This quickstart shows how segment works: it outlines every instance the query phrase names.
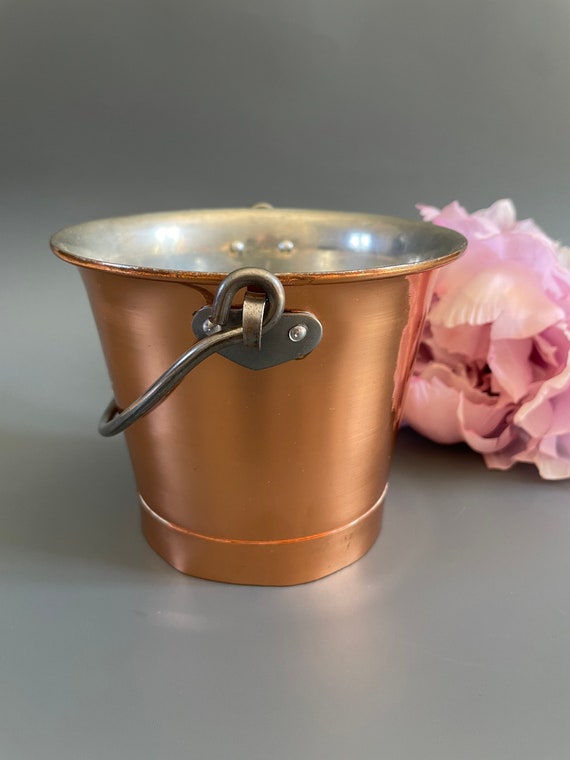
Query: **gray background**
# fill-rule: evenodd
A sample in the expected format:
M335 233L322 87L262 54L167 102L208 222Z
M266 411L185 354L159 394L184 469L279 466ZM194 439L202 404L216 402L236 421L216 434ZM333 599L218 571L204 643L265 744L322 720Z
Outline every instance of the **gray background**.
M417 201L440 205L457 198L472 211L506 195L514 198L521 216L532 215L553 237L570 242L568 209L570 76L569 3L559 0L516 2L290 0L286 2L0 0L0 171L1 341L0 754L7 758L346 758L566 758L569 752L570 534L567 484L541 483L531 468L491 474L466 448L440 449L406 431L400 438L383 535L371 553L355 566L318 583L289 590L234 588L181 577L152 554L139 535L134 489L122 440L99 440L94 427L110 391L95 332L77 274L49 255L47 240L61 226L100 216L174 208L243 205L266 199L277 205L369 211L414 216Z

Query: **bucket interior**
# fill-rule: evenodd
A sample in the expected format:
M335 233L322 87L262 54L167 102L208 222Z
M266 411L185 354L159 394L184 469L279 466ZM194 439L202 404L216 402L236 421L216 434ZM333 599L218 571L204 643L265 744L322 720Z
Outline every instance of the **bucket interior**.
M339 212L262 208L220 209L149 214L93 221L63 229L54 235L51 242L55 253L80 265L158 273L218 273L222 276L237 268L251 266L263 268L280 275L339 275L351 273L375 273L386 276L403 272L429 269L444 263L460 253L465 246L465 239L458 233L429 223L409 221L393 217Z

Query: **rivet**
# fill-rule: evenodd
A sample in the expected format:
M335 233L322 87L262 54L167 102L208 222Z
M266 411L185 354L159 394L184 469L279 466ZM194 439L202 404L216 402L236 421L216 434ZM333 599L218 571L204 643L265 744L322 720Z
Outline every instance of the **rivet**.
M208 318L203 322L202 328L203 332L208 336L213 335L221 331L222 327L214 323Z
M302 341L307 335L308 330L306 324L298 324L291 328L290 329L288 334L291 341L296 343Z
M294 249L294 245L293 241L286 239L279 242L278 245L279 250L283 252L290 252Z
M230 247L231 251L237 253L241 253L245 250L245 245L243 241L237 240L235 240L231 242Z

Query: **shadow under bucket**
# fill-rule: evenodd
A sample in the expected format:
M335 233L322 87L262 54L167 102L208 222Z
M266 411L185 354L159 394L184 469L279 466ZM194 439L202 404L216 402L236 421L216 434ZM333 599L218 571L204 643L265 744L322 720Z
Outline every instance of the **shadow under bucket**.
M379 532L391 458L407 385L430 297L434 269L457 258L467 241L456 232L427 223L371 215L301 210L280 210L261 204L250 209L209 210L154 214L89 222L57 232L50 241L55 254L81 268L114 389L114 400L99 424L104 436L125 431L140 497L143 531L150 545L176 569L194 576L240 584L289 585L317 579L356 561L371 547Z

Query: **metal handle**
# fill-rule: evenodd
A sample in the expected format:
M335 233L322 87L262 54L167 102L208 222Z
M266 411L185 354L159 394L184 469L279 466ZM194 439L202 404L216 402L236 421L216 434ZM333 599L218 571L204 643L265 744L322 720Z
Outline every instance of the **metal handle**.
M145 391L123 411L119 411L114 398L105 410L99 423L99 432L107 438L122 432L153 409L173 391L189 372L209 356L242 341L250 350L261 348L261 336L270 330L279 322L285 308L285 294L283 286L276 276L263 269L248 267L233 271L221 282L213 301L207 334L181 356ZM266 296L262 300L258 293L246 292L241 325L223 330L229 321L232 301L239 289L253 285L261 289Z

